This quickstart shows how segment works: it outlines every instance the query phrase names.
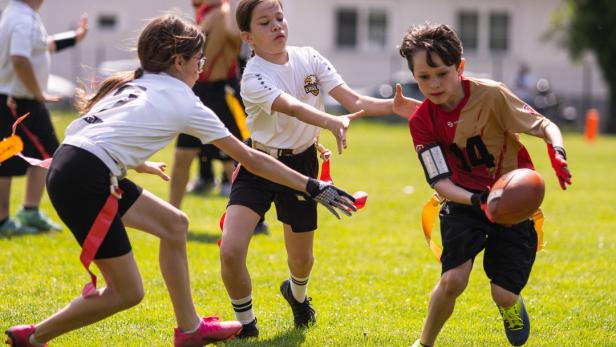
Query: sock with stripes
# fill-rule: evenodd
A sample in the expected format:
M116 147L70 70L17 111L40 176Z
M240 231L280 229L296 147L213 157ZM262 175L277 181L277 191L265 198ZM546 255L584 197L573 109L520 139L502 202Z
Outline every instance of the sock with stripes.
M291 274L290 280L291 282L291 289L293 296L298 303L302 303L306 300L307 290L308 281L309 277L302 278L296 277Z
M234 300L236 299L231 299L231 301L235 315L236 319L243 324L247 324L252 322L255 318L255 317L252 305L252 298L250 294L246 297L241 299Z

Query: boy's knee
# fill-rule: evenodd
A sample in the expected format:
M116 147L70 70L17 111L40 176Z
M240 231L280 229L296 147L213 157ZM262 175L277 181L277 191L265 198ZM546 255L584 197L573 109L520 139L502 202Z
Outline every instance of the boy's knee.
M289 256L288 261L289 264L292 265L306 267L310 267L313 265L314 261L314 257L312 253L308 253L304 254Z
M246 250L231 244L223 243L220 249L220 257L223 268L227 268L245 264Z
M458 297L465 289L467 285L468 281L468 277L455 273L447 273L442 276L439 285L439 287L446 295Z

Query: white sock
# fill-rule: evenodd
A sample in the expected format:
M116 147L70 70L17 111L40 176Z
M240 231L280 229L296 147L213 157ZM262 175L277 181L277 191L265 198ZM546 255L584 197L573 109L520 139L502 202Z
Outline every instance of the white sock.
M231 301L234 311L236 319L243 324L247 324L252 322L255 318L255 317L252 305L252 298L250 294L246 297L241 299L234 300L236 299L231 299Z
M305 301L307 293L307 287L309 276L304 278L295 277L291 274L290 280L291 282L291 289L293 296L298 303L302 303Z
M36 340L36 339L33 333L29 337L29 342L32 346L37 347L41 347L45 344Z
M201 322L199 322L199 324L193 329L186 331L182 331L187 334L191 334L197 332L200 326Z

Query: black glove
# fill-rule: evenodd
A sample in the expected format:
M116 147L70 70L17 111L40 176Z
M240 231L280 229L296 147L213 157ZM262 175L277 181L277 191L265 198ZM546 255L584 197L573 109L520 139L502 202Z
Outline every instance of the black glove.
M489 212L487 208L487 200L490 193L490 189L486 189L480 193L475 193L471 196L471 200L472 206L482 211L491 222L493 222L493 219Z
M340 219L339 215L335 209L339 210L345 214L351 217L351 211L355 211L357 210L354 204L355 198L343 190L338 188L330 183L310 178L309 179L305 189L311 198L325 206L330 212Z

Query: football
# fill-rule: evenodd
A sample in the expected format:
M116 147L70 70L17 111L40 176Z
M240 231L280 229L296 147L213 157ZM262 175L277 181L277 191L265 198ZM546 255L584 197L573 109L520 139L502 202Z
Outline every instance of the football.
M487 201L487 210L495 223L508 225L517 224L531 217L537 210L540 206L544 198L545 188L543 179L541 175L535 171L530 169L517 169L503 175L498 179L490 190Z

